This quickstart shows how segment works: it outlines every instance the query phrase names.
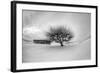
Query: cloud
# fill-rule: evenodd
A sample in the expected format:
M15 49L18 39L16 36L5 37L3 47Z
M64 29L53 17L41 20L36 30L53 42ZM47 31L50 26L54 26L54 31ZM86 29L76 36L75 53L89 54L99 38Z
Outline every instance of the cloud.
M45 33L41 28L34 26L30 26L32 27L24 27L23 30L23 35L24 39L45 39L46 38ZM29 38L24 38L27 37Z

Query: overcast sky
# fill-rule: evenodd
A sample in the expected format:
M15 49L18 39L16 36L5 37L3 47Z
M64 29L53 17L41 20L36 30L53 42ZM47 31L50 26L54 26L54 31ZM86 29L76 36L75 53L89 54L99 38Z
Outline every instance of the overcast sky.
M90 21L91 23L90 19L91 21L90 17L91 19L91 14L87 13L83 13L69 12L60 12L44 11L40 11L32 10L34 11L30 10L23 10L23 34L27 36L28 36L28 38L36 39L39 38L43 39L41 38L45 38L47 37L43 34L50 28L50 26L54 27L63 26L67 28L69 28L74 32L75 36L75 41L78 37L78 39L82 37L84 37L90 34Z

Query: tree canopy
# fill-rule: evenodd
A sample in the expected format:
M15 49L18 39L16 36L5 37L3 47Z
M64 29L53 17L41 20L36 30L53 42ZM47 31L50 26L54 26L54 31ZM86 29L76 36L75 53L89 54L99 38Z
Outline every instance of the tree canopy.
M56 28L54 27L50 27L49 33L48 31L46 34L46 35L52 43L54 40L56 43L60 43L61 45L62 46L63 46L63 42L67 42L71 40L74 36L70 29L66 28L62 26L57 27Z

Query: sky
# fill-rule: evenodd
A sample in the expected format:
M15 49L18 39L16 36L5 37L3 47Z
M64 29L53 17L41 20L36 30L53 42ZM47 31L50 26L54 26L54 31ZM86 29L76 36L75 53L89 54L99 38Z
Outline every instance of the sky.
M45 36L45 32L49 31L49 28L52 27L56 27L63 26L67 28L70 28L75 35L74 40L73 38L73 42L75 40L79 40L86 37L86 36L90 35L90 30L91 24L90 26L91 22L90 24L91 20L91 14L89 13L85 13L69 12L61 12L49 11L45 11L29 10L23 10L23 35L25 39L30 39L28 40L37 39L44 39L48 37Z

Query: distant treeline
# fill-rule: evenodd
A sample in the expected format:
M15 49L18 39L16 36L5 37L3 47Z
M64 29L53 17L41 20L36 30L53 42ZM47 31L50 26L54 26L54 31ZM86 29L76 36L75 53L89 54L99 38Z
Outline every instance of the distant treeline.
M50 44L52 42L49 40L33 40L34 43L41 44Z

